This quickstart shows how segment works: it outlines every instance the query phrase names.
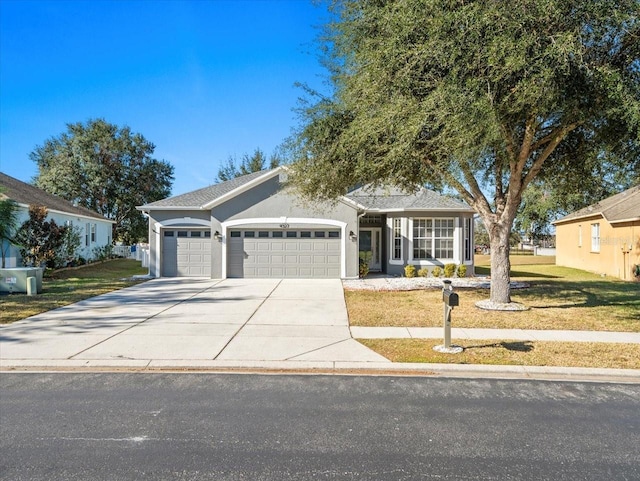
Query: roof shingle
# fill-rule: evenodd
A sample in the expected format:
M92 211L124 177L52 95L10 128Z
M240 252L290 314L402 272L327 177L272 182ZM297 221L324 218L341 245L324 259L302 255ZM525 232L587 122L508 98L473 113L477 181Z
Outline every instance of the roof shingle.
M439 210L474 211L467 204L458 200L440 194L431 190L422 188L413 194L409 194L397 188L389 187L383 187L373 188L366 186L347 193L346 197L356 202L368 210Z
M60 197L50 194L39 188L26 183L0 172L0 185L4 190L3 195L11 199L20 204L31 205L42 205L48 209L76 215L104 220L108 220L99 214L83 207L73 205L72 203Z
M404 210L434 210L474 212L466 203L457 200L426 189L419 189L415 194L409 194L397 188L385 187L373 188L368 185L349 192L345 197L355 202L367 210L385 211ZM138 208L143 209L182 208L189 209L201 209L223 196L241 187L262 176L267 176L280 168L256 172L190 192L160 200Z
M628 220L640 220L640 184L620 193L597 202L575 212L569 214L554 223L560 223L584 217L596 215L600 215L610 222L616 222Z
M167 207L199 208L228 193L240 187L256 178L270 171L259 171L242 176L190 192L160 200L146 205L144 207L158 208Z

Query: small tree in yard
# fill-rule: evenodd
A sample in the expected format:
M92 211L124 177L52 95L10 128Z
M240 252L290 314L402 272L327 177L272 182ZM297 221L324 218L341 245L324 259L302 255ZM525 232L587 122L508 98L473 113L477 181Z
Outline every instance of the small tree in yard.
M0 198L0 244L1 266L4 269L6 265L6 257L11 244L16 243L14 236L16 227L18 206L16 202L11 199L5 198ZM2 192L0 189L0 197L2 196Z
M510 303L509 235L525 192L536 178L567 179L567 190L579 191L582 179L591 178L597 170L616 171L640 163L640 30L638 0L498 0L444 2L432 0L333 0L334 21L327 26L324 44L334 90L329 97L319 96L301 107L301 125L295 139L292 179L309 198L334 199L360 183L452 187L478 214L487 228L491 253L491 307Z
M81 229L76 226L66 226L66 227L62 236L62 241L56 257L56 266L66 266L75 261L78 257L78 251L81 245Z
M22 224L16 235L16 240L20 246L20 251L24 265L29 266L40 267L46 264L49 267L54 267L60 251L65 241L65 237L67 229L67 226L58 226L54 220L46 221L47 209L42 206L29 206L29 219Z

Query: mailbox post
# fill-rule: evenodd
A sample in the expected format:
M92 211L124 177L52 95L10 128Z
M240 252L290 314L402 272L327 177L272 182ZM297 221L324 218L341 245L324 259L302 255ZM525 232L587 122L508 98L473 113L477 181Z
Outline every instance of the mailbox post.
M451 284L451 280L443 280L444 285L442 290L443 300L444 333L444 345L435 346L434 349L439 352L454 354L462 352L463 348L459 346L451 345L451 312L455 306L459 306L459 298L458 294L454 292Z

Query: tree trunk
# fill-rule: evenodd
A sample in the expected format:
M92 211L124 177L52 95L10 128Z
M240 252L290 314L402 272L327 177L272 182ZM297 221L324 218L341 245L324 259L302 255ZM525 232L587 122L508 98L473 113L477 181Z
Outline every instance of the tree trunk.
M511 302L510 293L510 262L509 255L510 251L509 240L511 225L503 223L497 222L489 226L488 231L490 242L491 266L491 276L490 301L505 304Z

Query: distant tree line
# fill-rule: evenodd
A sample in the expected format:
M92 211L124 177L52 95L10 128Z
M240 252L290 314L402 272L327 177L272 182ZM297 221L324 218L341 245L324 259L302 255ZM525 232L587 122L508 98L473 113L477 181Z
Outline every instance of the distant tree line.
M267 157L260 148L256 148L252 154L243 154L240 161L234 156L229 156L227 160L219 169L217 175L217 182L224 182L240 176L267 169L273 169L285 163L285 157L281 149L277 149L269 158L267 163Z

